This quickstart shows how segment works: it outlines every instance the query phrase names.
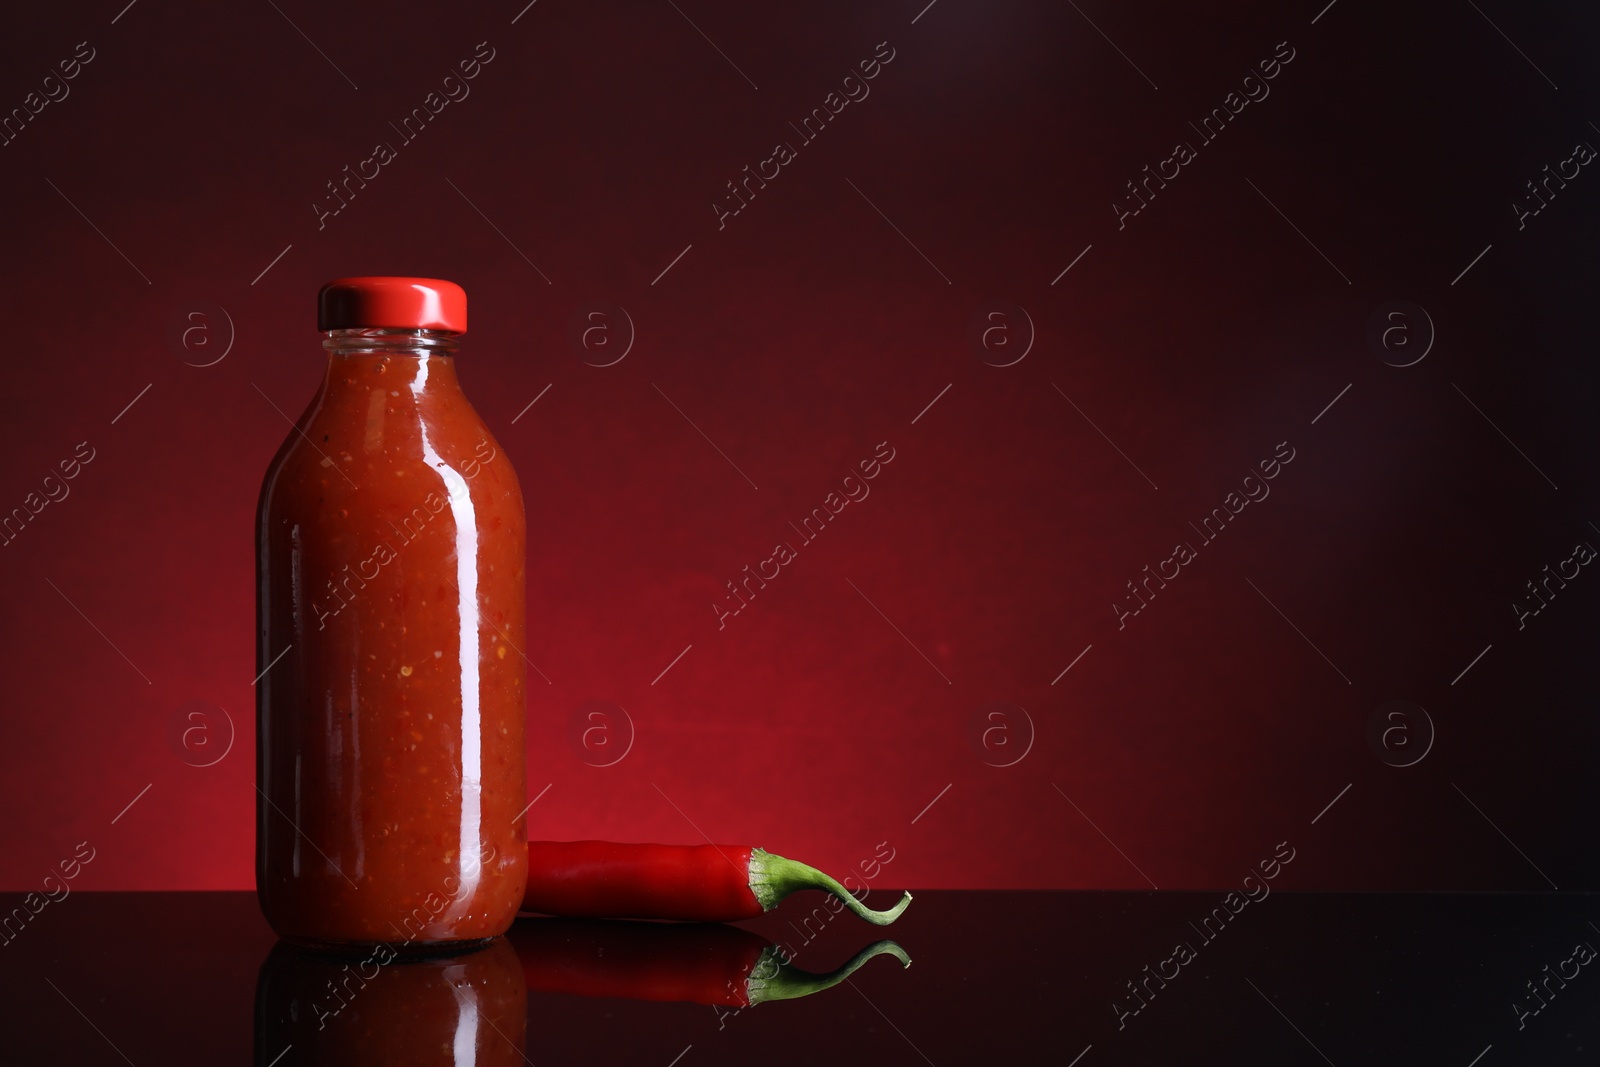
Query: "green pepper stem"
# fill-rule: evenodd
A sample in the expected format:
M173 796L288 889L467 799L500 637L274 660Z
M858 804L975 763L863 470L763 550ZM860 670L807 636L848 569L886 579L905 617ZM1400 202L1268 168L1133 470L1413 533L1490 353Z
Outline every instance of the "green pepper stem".
M839 968L824 974L817 974L800 969L785 961L775 967L758 965L749 977L748 994L751 1006L767 1001L795 999L830 988L845 980L870 959L883 954L893 955L904 967L910 967L911 959L895 941L884 939L867 946Z
M789 894L802 889L819 889L833 894L843 901L856 916L876 925L889 925L901 915L913 897L907 891L894 906L882 911L869 909L839 882L823 872L806 864L770 853L760 848L753 848L749 864L749 886L764 910L770 910Z

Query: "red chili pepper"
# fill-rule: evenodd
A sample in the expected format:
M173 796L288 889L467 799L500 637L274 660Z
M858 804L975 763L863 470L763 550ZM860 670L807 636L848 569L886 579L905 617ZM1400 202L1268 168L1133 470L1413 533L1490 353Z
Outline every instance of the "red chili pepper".
M885 939L865 948L840 968L826 974L812 974L789 965L780 946L746 929L718 924L654 924L578 919L518 920L506 935L521 961L528 990L647 1001L680 1002L742 1008L767 1001L805 996L839 983L874 956L889 953L909 967L910 959L896 943Z
M880 926L896 920L912 899L908 891L890 910L870 910L836 880L811 866L747 846L628 844L598 841L529 842L529 877L521 910L569 917L660 919L707 922L728 922L756 917L799 889L820 889L837 895L857 916Z

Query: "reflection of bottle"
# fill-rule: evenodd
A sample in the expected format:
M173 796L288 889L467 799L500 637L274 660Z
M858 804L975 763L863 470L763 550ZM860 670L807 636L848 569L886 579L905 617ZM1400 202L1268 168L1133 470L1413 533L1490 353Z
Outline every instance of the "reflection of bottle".
M448 1067L468 1062L481 1067L522 1064L526 1033L526 991L515 951L501 938L484 947L459 956L430 958L399 957L382 945L366 956L338 958L280 940L261 967L256 990L254 1061L257 1067L273 1064L291 1045L294 1051L279 1065L438 1065Z
M890 954L908 967L911 960L894 940L879 940L830 973L816 974L794 967L778 945L748 930L721 924L668 924L586 919L520 919L506 936L520 960L529 991L649 1001L674 1001L743 1009L767 1001L803 997L838 984L875 955Z
M264 915L278 935L307 943L436 944L494 937L509 927L523 893L526 873L524 711L524 509L516 474L456 380L455 349L466 324L466 296L456 284L427 278L348 278L323 287L318 308L328 366L322 386L267 470L258 511L258 710L257 889Z

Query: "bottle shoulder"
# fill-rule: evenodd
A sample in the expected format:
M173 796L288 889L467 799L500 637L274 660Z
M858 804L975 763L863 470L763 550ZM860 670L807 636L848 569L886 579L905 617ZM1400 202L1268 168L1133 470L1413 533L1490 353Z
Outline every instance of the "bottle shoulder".
M520 484L503 449L467 398L456 387L414 391L401 381L328 381L280 448L264 479L260 508L263 519L271 509L300 511L311 502L392 511L437 496L449 500L464 493L473 503L522 507Z

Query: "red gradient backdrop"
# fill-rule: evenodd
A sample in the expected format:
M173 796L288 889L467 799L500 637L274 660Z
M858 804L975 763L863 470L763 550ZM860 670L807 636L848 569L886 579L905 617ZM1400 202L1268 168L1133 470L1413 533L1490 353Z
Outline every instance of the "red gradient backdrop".
M217 7L117 1L16 13L4 40L0 108L19 107L84 40L94 56L0 151L6 311L0 512L21 506L83 441L94 458L0 549L6 689L0 889L30 889L84 839L97 849L80 888L238 888L253 882L253 513L261 474L322 373L313 298L325 279L374 272L456 279L472 300L461 379L520 472L529 516L531 705L531 832L544 837L759 843L844 873L892 847L876 883L936 887L1228 887L1289 841L1288 888L1594 888L1594 639L1600 583L1585 567L1519 628L1513 601L1597 531L1592 317L1600 179L1583 166L1518 225L1526 183L1590 143L1597 19L1580 6L1233 4L1222 10L1046 4L504 4ZM590 301L624 307L636 336L620 363L574 348L568 324ZM791 529L885 441L894 458L811 544ZM1191 529L1285 441L1294 457L1212 544ZM494 57L410 144L392 129L482 43ZM793 128L882 43L894 56L811 142ZM787 540L798 556L719 629L724 586ZM320 227L314 202L383 140L397 156ZM1184 541L1197 557L1120 627L1114 604ZM781 140L796 156L721 226L715 204ZM1135 213L1127 186L1182 141L1196 154ZM1427 357L1396 368L1367 339L1373 313L1397 299L1414 304L1386 353ZM1394 699L1426 708L1433 737L1415 715L1375 748L1368 725ZM1256 94L1211 142L1192 127L1236 90ZM971 323L991 300L1014 309L976 351ZM582 743L592 700L626 709ZM1270 81L1242 82L1275 54L1293 53ZM204 327L177 345L173 321Z

